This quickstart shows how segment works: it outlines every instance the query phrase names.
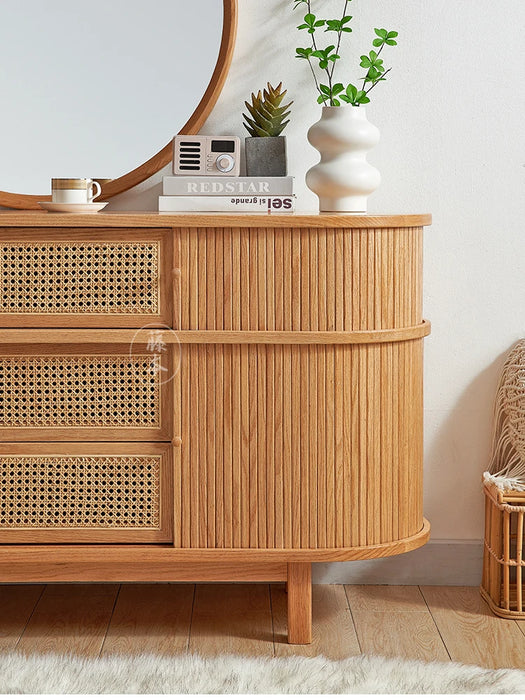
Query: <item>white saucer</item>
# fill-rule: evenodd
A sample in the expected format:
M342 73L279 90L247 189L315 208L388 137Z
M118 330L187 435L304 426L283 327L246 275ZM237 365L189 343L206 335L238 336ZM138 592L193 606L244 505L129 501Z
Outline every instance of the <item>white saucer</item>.
M59 203L47 201L45 202L39 202L40 206L50 212L69 213L95 213L107 206L108 202L78 203Z

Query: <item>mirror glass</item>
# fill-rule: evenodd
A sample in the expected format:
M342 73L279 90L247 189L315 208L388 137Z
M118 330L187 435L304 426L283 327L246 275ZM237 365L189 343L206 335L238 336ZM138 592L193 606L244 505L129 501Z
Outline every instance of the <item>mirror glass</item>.
M207 87L216 64L220 48L223 18L223 0L148 0L89 0L85 2L66 0L18 0L0 3L0 93L3 99L0 114L0 190L36 194L49 194L51 177L116 178L138 166L156 153L178 132L195 110Z

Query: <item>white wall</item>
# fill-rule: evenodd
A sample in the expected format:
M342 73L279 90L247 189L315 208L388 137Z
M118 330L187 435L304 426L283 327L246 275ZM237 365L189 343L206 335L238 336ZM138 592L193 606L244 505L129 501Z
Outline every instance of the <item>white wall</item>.
M387 82L377 87L367 111L370 120L381 129L382 141L369 158L382 172L383 185L370 199L370 213L432 212L435 222L425 235L424 315L432 321L433 330L425 345L426 417L425 511L433 526L433 537L442 540L481 540L483 518L480 477L489 457L492 403L504 353L514 341L525 334L525 233L523 229L525 134L524 54L522 44L525 10L524 0L509 0L496 4L488 0L398 0L352 0L349 13L355 17L349 43L355 43L354 60L346 62L349 81L363 75L355 58L369 48L374 26L399 30L399 45L385 55L385 64L394 66ZM243 135L241 116L244 99L270 81L275 84L282 80L295 101L292 122L288 128L290 174L296 175L300 209L314 209L317 200L303 185L304 172L316 161L316 153L306 142L306 130L320 114L306 64L294 59L294 48L303 42L295 28L300 19L299 11L292 13L293 0L240 0L239 34L233 64L223 93L203 132ZM155 209L161 174L135 190L114 200L112 208ZM337 8L336 17L343 3L336 0L313 0L314 7Z

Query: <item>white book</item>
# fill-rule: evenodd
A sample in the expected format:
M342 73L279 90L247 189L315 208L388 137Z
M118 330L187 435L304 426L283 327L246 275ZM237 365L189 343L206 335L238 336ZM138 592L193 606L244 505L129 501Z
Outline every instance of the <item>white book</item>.
M222 212L227 211L273 213L292 213L295 209L295 196L258 196L246 197L236 196L232 197L216 196L159 196L159 211L168 212L172 211L201 212Z
M226 177L200 176L165 176L163 180L163 196L180 196L185 195L196 196L201 195L206 196L251 195L273 195L284 196L293 194L294 180L293 176L279 177Z

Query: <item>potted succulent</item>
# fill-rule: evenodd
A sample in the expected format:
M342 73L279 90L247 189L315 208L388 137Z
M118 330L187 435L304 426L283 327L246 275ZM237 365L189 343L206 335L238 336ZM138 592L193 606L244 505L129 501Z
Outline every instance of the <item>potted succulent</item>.
M286 118L290 113L289 108L293 102L281 106L287 91L282 89L282 81L275 89L269 82L267 88L251 96L251 103L245 102L249 115L243 113L244 125L250 136L245 138L246 172L247 176L287 176L286 137L281 133L289 122Z
M370 102L369 94L379 83L384 81L391 68L384 68L382 53L385 47L395 46L398 32L379 28L374 29L373 47L368 53L361 55L360 67L364 69L364 75L360 77L361 84L336 82L334 74L340 55L343 36L352 32L350 24L353 16L346 14L350 0L344 0L340 19L322 19L313 13L313 0L294 0L294 9L301 8L306 11L298 30L309 36L309 46L296 48L296 58L308 62L318 95L317 102L322 105L322 115L320 121L313 125L308 132L308 140L321 154L321 161L307 172L306 184L319 196L321 211L366 212L368 195L380 185L380 173L366 161L366 154L379 140L379 130L368 122L364 105ZM320 35L329 37L321 46Z

